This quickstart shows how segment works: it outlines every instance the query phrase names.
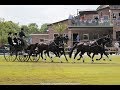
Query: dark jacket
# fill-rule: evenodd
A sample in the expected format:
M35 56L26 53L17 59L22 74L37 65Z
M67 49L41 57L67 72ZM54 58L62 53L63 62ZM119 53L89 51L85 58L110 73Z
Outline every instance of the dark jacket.
M26 35L25 34L22 30L20 33L19 31L19 37L22 38L22 37Z
M15 36L13 39L16 44L18 45L18 40Z
M14 45L11 37L8 37L8 43L13 46Z

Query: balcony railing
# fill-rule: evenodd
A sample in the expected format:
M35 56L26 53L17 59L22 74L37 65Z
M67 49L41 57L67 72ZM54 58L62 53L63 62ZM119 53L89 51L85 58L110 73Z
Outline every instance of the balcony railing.
M71 25L68 26L112 26L112 23L111 25L110 20L86 20L82 21L78 20L71 20Z

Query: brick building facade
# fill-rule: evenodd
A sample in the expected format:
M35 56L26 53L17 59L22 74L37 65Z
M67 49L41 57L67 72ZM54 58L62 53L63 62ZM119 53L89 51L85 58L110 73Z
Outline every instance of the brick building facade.
M52 26L59 23L63 23L67 25L67 29L65 30L63 34L67 34L69 38L69 40L68 45L73 46L73 45L76 41L76 36L78 35L80 36L80 40L83 41L94 40L106 35L110 35L114 40L119 40L120 32L120 22L119 18L120 14L120 5L101 5L94 11L81 11L78 13L80 14L71 18L67 19L57 22L53 23L48 25L48 29L49 31L47 35L43 35L39 34L38 36L33 34L33 36L32 34L34 44L36 40L37 43L37 39L35 38L42 38L50 40L52 40L54 39L54 35L58 33L53 30Z

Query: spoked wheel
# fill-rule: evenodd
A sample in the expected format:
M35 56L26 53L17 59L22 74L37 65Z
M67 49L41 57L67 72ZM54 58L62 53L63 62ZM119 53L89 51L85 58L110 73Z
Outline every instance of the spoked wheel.
M38 62L38 61L40 58L40 54L36 54L38 53L35 51L36 52L31 55L30 56L30 60L34 62Z
M17 57L17 53L15 51L14 47L10 48L11 47L7 46L5 47L4 48L4 57L6 61L11 61L11 62L15 61Z
M24 54L24 52L23 51L19 51L18 54L18 58L17 56L18 61L23 62L24 62L28 61L29 57L29 55L28 54Z

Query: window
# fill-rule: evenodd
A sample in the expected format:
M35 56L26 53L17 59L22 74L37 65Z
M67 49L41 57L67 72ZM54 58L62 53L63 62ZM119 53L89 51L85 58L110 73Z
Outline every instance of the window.
M109 16L107 15L105 15L103 16L104 20L108 20L109 18Z
M116 16L113 12L113 17L115 20Z
M100 34L93 34L93 39L98 39L99 35Z
M89 34L83 34L83 39L85 40L89 40Z
M119 15L119 13L117 12L113 12L113 19L117 19Z
M120 12L119 15L118 20L120 20Z
M93 15L93 19L98 18L99 20L99 15Z

